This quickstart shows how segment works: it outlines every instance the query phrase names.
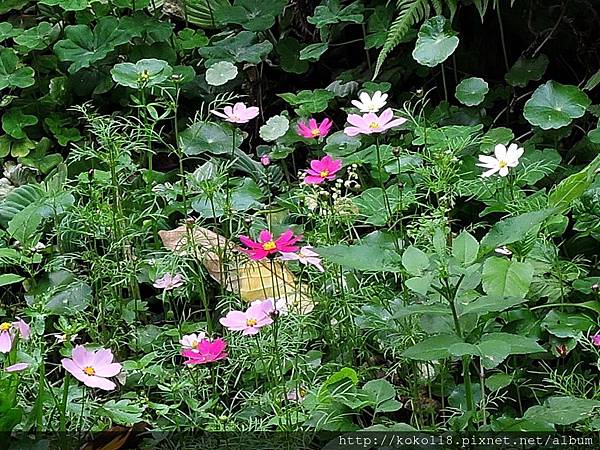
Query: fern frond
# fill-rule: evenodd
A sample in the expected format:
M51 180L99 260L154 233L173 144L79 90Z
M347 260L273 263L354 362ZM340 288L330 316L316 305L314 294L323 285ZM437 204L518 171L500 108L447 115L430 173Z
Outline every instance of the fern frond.
M408 32L411 26L424 19L429 15L430 9L429 0L397 0L397 6L399 11L397 16L390 28L384 44L378 57L373 78L376 78L388 54L398 45Z

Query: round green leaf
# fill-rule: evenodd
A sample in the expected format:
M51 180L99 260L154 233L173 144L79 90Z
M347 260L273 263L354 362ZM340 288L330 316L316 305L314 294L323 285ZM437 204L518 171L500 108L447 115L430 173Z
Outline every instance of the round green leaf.
M587 95L575 86L569 85L563 85L554 81L550 81L538 87L530 99L526 102L523 114L528 122L545 130L552 129L557 129L570 124L572 120L583 116L591 101Z
M220 86L226 83L231 80L235 79L238 73L238 69L235 65L228 61L222 61L212 65L206 72L205 77L208 84L214 86Z
M485 96L489 91L488 83L481 78L476 77L472 77L463 80L457 85L455 95L458 100L463 104L467 106L474 106L479 104L484 100Z
M150 87L161 83L168 79L172 73L172 69L166 61L155 59L142 59L135 64L131 63L122 63L115 65L111 71L112 78L118 84L131 88Z
M505 79L510 86L525 87L531 80L540 80L542 76L545 72L549 62L547 56L541 54L537 57L532 59L530 58L519 58L509 71L505 76Z
M200 153L209 152L215 154L220 154L231 153L236 150L231 148L235 142L236 148L240 145L244 138L243 132L235 128L235 140L233 136L234 131L230 128L227 128L221 124L209 122L196 122L180 133L180 143L183 151L187 156L202 154Z
M88 5L88 0L39 0L39 3L51 6L59 6L66 11L78 11L86 9Z
M434 67L443 62L454 52L458 45L459 39L451 28L450 23L442 16L435 16L424 22L419 31L415 47L412 53L414 59L421 64L430 67Z
M288 131L289 127L289 121L286 116L280 115L270 117L264 125L260 127L259 133L262 139L266 141L274 141L279 138L283 136Z

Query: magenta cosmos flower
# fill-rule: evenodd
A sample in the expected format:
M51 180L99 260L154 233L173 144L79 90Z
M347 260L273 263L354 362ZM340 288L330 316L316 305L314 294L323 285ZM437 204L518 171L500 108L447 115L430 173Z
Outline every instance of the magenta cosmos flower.
M594 346L599 347L600 347L600 332L599 332L592 336L591 337L591 341Z
M227 105L222 112L215 110L210 110L213 114L222 118L229 122L241 124L246 123L250 120L258 116L259 112L259 108L254 106L248 107L242 102L238 102L233 105L233 107Z
M351 126L345 128L344 133L349 136L355 136L359 134L366 134L381 133L391 128L401 125L408 120L404 118L394 118L392 108L388 108L379 115L373 113L369 113L362 115L354 114L350 114L347 119Z
M223 339L219 338L212 341L208 339L201 340L196 350L188 349L181 350L181 355L187 358L189 358L183 363L192 365L199 364L205 364L226 358L229 355L225 351L227 344Z
M273 320L269 314L272 310L272 303L268 302L261 302L259 303L253 303L245 312L239 311L231 311L224 317L219 320L221 324L230 330L237 331L242 331L242 335L254 335L258 333L262 327L272 324Z
M310 118L307 125L307 123L303 121L299 122L297 126L297 133L302 137L309 139L324 137L328 134L332 126L332 123L330 119L326 118L319 124L317 122L314 118Z
M14 337L18 333L23 340L28 340L30 336L30 328L28 324L21 319L17 318L18 320L12 323L8 322L0 323L0 353L7 353L11 351L13 344Z
M267 229L260 232L258 242L253 241L247 236L240 236L240 241L249 248L242 248L241 250L249 256L253 260L260 260L268 256L279 252L284 253L297 251L298 247L294 245L301 238L298 236L294 236L292 230L287 230L275 240L272 235Z
M334 160L331 156L327 155L320 160L312 160L310 164L311 168L306 170L306 176L303 181L308 184L320 184L327 180L331 181L336 178L336 174L342 167L342 160Z
M110 349L100 349L96 351L88 351L84 346L78 345L72 350L72 358L63 358L61 361L62 366L77 379L85 384L86 386L106 390L112 390L116 388L116 384L107 378L115 376L120 372L122 368L121 364L113 362L113 355Z
M298 253L285 253L281 255L280 259L286 261L297 261L304 265L312 265L317 268L320 272L324 272L324 269L321 264L321 260L318 253L314 252L311 246L302 247Z
M172 275L171 273L166 273L164 276L156 280L153 285L155 288L160 289L167 291L174 289L183 285L184 284L184 280L181 274Z

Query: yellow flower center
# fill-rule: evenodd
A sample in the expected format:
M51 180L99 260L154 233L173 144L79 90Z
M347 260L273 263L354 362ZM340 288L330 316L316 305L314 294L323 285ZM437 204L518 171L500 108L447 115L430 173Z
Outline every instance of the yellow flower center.
M380 128L379 127L379 123L375 122L371 122L369 125L369 128L374 129Z
M0 324L0 332L5 332L11 329L11 323L7 322L5 322Z
M252 327L253 327L257 324L257 320L252 318L251 319L247 319L246 322L247 326Z
M94 376L95 374L95 369L89 366L88 366L83 369L83 370L86 375L90 376Z
M277 247L274 241L272 240L269 241L264 243L263 244L262 246L264 250L268 251L276 249Z
M323 170L322 172L321 170L319 174L321 178L327 178L325 177L329 176L329 171L327 170Z
M193 340L191 344L191 348L193 349L197 349L198 347L199 342L197 340Z
M508 165L506 161L502 160L498 160L500 161L498 163L500 168L504 168Z
M317 127L317 129L312 129L311 132L312 136L315 137L319 136L320 135L320 131Z

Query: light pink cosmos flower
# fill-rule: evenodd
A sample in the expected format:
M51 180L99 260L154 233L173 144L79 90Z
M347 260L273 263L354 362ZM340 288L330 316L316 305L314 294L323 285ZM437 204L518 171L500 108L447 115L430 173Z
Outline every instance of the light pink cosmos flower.
M300 386L300 387L289 390L286 395L287 400L294 402L300 403L304 401L304 399L308 393L306 388L304 386Z
M269 166L271 161L269 156L268 154L264 154L260 157L260 161L263 166Z
M233 107L227 105L222 112L215 110L211 110L211 113L224 119L229 122L241 124L246 123L250 120L258 116L259 112L259 108L254 106L248 107L242 102L238 102L233 105Z
M225 351L227 344L223 339L219 338L214 340L204 339L200 342L196 351L189 349L182 350L181 355L189 359L183 362L188 365L205 364L221 360L227 357L229 355Z
M177 274L173 275L170 273L166 273L164 276L156 280L153 285L155 288L160 289L167 291L180 287L184 284L184 280L181 274Z
M390 129L401 125L408 120L405 118L394 118L392 108L387 108L379 115L373 113L369 113L362 115L354 114L350 114L347 119L351 126L345 128L344 133L348 136L355 136L359 134L366 134L381 133Z
M7 367L3 370L10 373L23 371L29 367L29 363L17 363Z
M319 125L314 118L310 118L307 125L307 123L303 121L299 122L296 129L298 134L302 137L309 139L317 138L321 138L327 136L332 126L332 121L326 117Z
M118 375L122 369L122 365L118 363L113 363L113 355L110 349L100 349L96 351L88 351L84 346L78 345L72 350L72 358L63 358L61 361L62 366L77 379L89 387L98 388L104 390L112 390L116 388L116 384L107 378Z
M261 303L253 304L244 312L240 311L231 311L224 317L219 320L221 324L230 330L235 331L242 331L242 335L254 335L258 333L262 327L272 324L273 320L269 313L269 306L273 307L267 303L259 302Z
M271 298L265 298L267 299L253 301L250 306L260 305L262 306L266 314L271 315L275 313L279 315L287 315L289 312L288 301L284 298L275 299Z
M14 337L18 333L23 340L28 340L30 336L30 328L28 324L21 319L17 318L18 320L12 323L8 322L0 323L0 353L7 353L11 351L13 344Z
M318 254L312 250L313 246L306 246L302 247L298 253L285 253L280 256L280 259L286 261L298 261L304 265L312 265L317 268L320 272L324 272L324 269L321 264L321 259Z
M591 341L594 346L599 347L600 347L600 332L599 332L592 336L591 337Z
M253 260L260 260L268 256L279 252L284 253L297 251L298 247L293 244L300 240L300 236L294 236L293 231L288 229L275 240L272 235L267 229L260 232L258 242L253 241L247 236L240 236L240 241L249 248L242 248L241 250L249 256Z
M193 333L188 335L184 335L179 342L184 349L193 351L198 352L198 347L201 341L206 338L206 335L203 331L198 333Z
M306 170L306 176L303 181L308 184L322 184L326 179L330 181L336 179L336 174L342 167L342 160L334 160L331 156L327 155L320 160L312 160L310 164L311 168Z

